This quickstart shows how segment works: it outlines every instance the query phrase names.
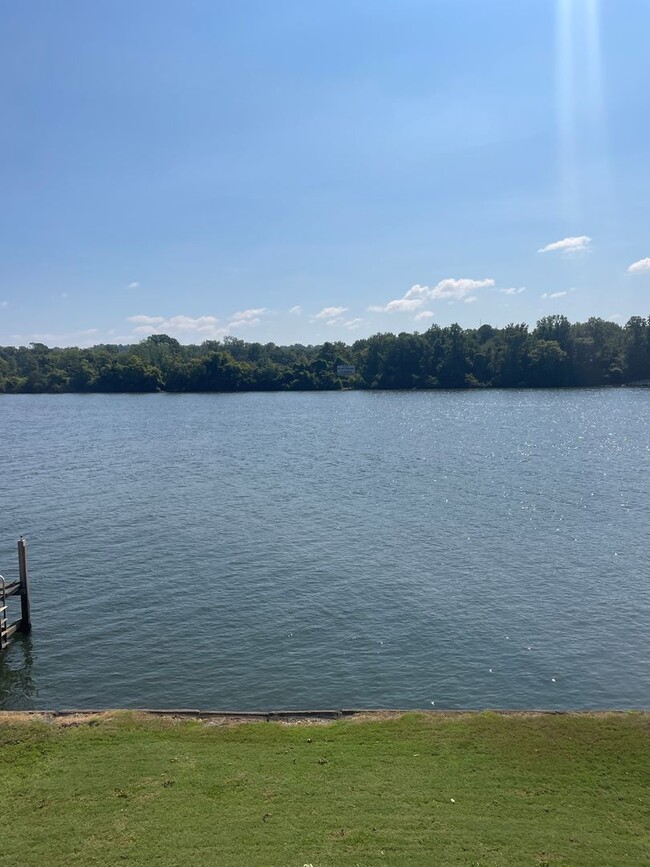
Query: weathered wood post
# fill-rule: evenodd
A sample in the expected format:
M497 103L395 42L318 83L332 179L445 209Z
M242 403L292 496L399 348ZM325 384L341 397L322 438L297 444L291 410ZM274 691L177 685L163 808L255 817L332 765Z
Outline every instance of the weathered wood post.
M26 540L21 536L18 542L19 576L20 584L21 610L21 631L27 635L31 630L31 622L27 557L27 547Z
M0 652L4 649L9 640L6 637L6 626L7 628L6 611L7 608L6 603L5 587L6 585L4 577L0 575Z

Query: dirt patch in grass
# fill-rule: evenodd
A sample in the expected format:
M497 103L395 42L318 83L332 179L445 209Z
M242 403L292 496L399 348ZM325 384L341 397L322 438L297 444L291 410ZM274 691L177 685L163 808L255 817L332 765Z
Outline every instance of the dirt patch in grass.
M0 723L27 723L31 721L51 722L60 726L72 726L114 719L120 717L142 722L157 720L175 724L192 720L214 726L235 726L252 723L269 722L289 726L329 725L341 720L359 723L391 721L414 715L433 720L491 716L516 719L560 718L570 717L599 719L649 713L644 711L510 711L499 710L477 711L445 710L388 710L344 711L340 717L289 711L250 713L229 713L193 711L146 711L116 709L100 711L0 711Z

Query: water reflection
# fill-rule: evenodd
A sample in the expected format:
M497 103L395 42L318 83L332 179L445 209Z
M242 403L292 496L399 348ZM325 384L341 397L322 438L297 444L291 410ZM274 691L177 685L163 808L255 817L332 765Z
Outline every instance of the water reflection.
M0 655L0 709L29 709L33 707L36 690L32 675L33 662L32 645L31 638L16 633L10 644Z
M325 707L542 707L559 709L647 706L650 689L646 659L650 588L640 565L647 563L648 474L641 471L650 456L650 393L646 388L547 391L393 392L149 396L10 395L3 401L3 460L0 464L0 502L17 528L30 530L33 643L18 640L0 658L0 708L194 707L244 710ZM1 568L15 560L13 541L5 549L0 535Z

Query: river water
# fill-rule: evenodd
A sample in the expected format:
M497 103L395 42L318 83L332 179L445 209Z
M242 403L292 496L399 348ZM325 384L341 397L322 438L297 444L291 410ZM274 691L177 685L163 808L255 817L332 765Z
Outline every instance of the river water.
M32 637L16 641L0 656L0 706L7 708L183 707L244 710L376 707L463 708L625 708L650 706L650 389L542 391L369 392L216 395L0 396L2 435L0 471L0 573L16 578L16 538L28 537L33 627Z

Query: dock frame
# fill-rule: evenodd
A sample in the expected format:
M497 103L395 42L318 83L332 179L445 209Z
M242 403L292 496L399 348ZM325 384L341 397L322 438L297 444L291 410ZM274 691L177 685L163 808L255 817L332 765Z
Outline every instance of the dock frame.
M31 620L29 586L27 559L27 544L25 539L21 536L17 543L18 555L19 577L17 581L8 582L0 574L0 651L5 649L16 632L27 634L31 631ZM7 617L8 600L13 597L19 597L21 606L21 617L9 624Z

